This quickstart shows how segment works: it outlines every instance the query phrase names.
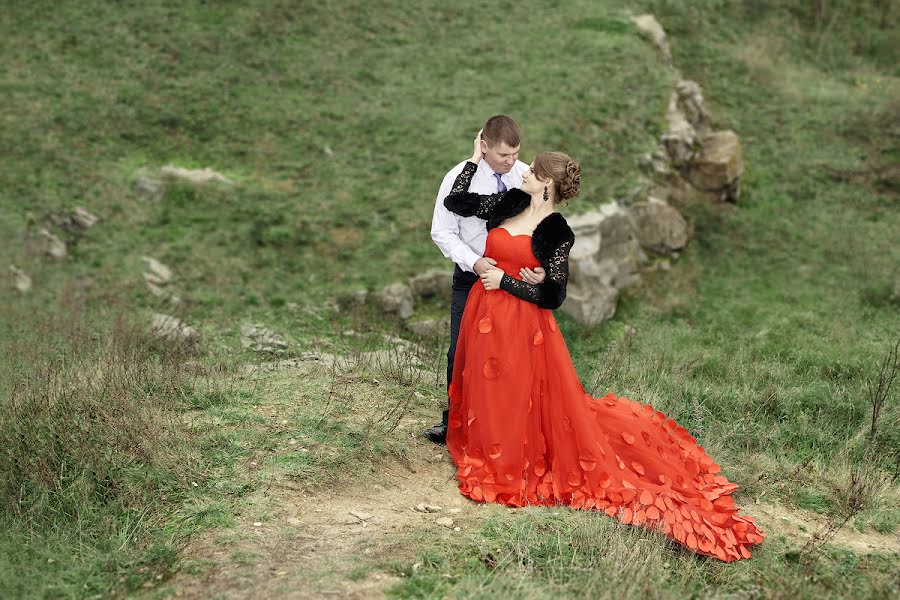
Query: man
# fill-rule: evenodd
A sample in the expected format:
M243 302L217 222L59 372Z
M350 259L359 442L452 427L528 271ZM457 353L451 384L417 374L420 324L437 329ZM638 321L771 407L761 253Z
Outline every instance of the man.
M497 262L493 258L483 256L487 237L486 221L475 217L461 217L444 208L443 200L449 194L455 180L466 164L463 160L445 175L436 199L431 232L432 238L444 255L456 263L451 292L450 345L447 357L447 385L449 389L461 319L470 289L484 271ZM486 120L481 133L481 146L483 157L469 187L470 191L481 194L493 194L521 186L523 175L530 167L518 160L520 144L520 129L513 119L504 115L496 115ZM424 436L436 443L444 443L448 421L448 410L444 409L442 422L425 431ZM544 280L543 268L538 267L535 271L523 269L519 272L526 281L537 284Z

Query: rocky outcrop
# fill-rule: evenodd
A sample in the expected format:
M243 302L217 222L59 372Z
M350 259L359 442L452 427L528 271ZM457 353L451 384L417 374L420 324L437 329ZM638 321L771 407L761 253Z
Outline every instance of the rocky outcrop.
M158 179L147 176L139 176L135 181L135 190L140 197L156 202L161 201L165 194L165 188L163 183Z
M453 275L451 271L437 270L430 270L410 279L408 284L414 297L423 298L446 295L451 288Z
M403 283L395 283L387 286L376 294L377 301L382 311L386 313L394 314L403 319L409 318L414 313L414 300L411 287Z
M289 346L282 336L269 329L257 324L242 325L240 330L242 347L256 351L277 354L283 353Z
M643 171L650 176L659 187L652 192L656 198L664 200L671 198L681 200L695 192L700 196L722 201L737 202L740 195L740 179L743 169L741 147L737 135L730 130L713 131L712 120L705 107L702 91L698 83L682 77L672 64L665 32L653 15L643 15L632 19L641 34L650 38L663 54L663 60L675 73L678 80L670 96L666 114L667 129L659 139L660 151L650 153L640 160Z
M667 37L663 28L653 15L647 14L631 18L637 27L640 34L652 41L659 51L662 58L665 64L671 65L672 59Z
M13 277L13 289L19 293L24 294L30 291L32 284L32 278L14 265L10 265L10 271Z
M167 184L173 182L179 182L199 186L217 183L231 186L235 182L222 174L209 167L200 169L189 169L168 164L155 171L147 167L142 167L133 174L135 191L138 197L155 202L159 202L165 197Z
M160 169L160 173L164 176L194 184L202 185L214 182L228 184L232 184L234 182L218 172L210 168L196 169L190 169L179 167L170 164L164 166Z
M414 314L416 306L421 300L433 297L449 297L453 276L451 271L433 269L412 277L407 282L390 284L371 294L364 289L345 295L338 299L337 304L345 308L364 305L371 302L384 313L394 315L405 321ZM424 337L432 336L445 329L446 324L438 320L425 320L406 323L407 328L417 335Z
M67 246L65 242L45 228L41 228L38 232L38 238L42 247L42 253L53 260L62 261L67 257Z
M427 320L410 321L406 323L407 328L415 335L425 338L430 337L437 337L449 334L449 319L425 319Z
M147 270L141 274L149 291L155 296L159 298L167 299L172 303L177 305L180 301L180 297L176 295L172 288L172 282L174 275L173 270L156 259L148 256L142 256L141 259L147 266Z
M654 150L639 158L638 164L645 176L638 187L625 198L602 205L598 210L566 217L577 238L570 254L568 291L562 309L581 323L592 325L613 317L621 290L640 280L641 273L648 270L665 271L672 269L672 262L686 246L692 233L690 224L677 209L689 198L698 197L734 202L738 200L743 167L740 143L736 134L729 130L715 131L700 87L695 81L682 77L672 63L670 47L664 29L653 15L641 15L632 19L640 34L651 40L677 81L670 95L665 117L666 127ZM406 319L413 314L417 298L447 294L452 278L450 272L432 272L415 277L407 283L393 284L374 294L382 310ZM445 322L432 320L407 323L407 327L419 335L444 333Z
M737 136L733 131L724 130L709 133L700 140L700 150L688 165L685 174L688 181L697 189L704 192L711 192L718 195L719 199L734 202L738 200L740 192L740 180L743 170L741 147Z
M200 336L197 330L185 324L176 317L159 313L155 313L152 320L151 333L158 338L173 343L193 345L199 342Z
M634 218L637 237L642 247L655 253L669 255L684 248L688 242L690 231L688 223L678 210L659 199L651 197L646 201L630 205L629 209Z

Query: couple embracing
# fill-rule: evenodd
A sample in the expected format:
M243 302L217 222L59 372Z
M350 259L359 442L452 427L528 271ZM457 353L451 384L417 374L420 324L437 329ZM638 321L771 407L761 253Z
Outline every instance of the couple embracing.
M556 207L578 195L581 167L564 152L545 152L537 155L529 166L518 160L520 137L518 124L505 114L488 118L475 140L473 155L446 174L437 198L431 234L443 254L455 263L451 302L451 337L447 371L449 406L441 423L424 432L433 442L446 443L457 472L460 492L477 502L498 502L508 506L549 505L601 511L621 521L653 529L695 552L730 561L751 557L750 548L764 538L751 517L739 514L731 495L737 487L718 472L720 468L685 428L652 407L611 393L596 399L584 391L552 312L564 302L568 277L568 258L575 236Z

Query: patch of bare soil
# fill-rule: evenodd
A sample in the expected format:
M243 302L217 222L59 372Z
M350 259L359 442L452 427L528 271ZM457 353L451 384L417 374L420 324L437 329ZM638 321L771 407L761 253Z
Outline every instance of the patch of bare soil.
M397 464L385 467L375 483L370 475L358 485L348 485L338 490L309 494L287 478L274 479L267 489L260 490L240 510L235 528L211 530L196 537L186 550L185 569L170 583L171 595L180 598L379 598L385 589L399 580L395 575L374 570L365 556L378 554L383 545L391 545L395 535L413 530L436 539L456 534L456 527L466 529L477 524L480 506L462 497L457 490L453 470L445 449L423 440L414 442L408 468ZM822 517L809 512L769 503L745 505L744 510L755 517L768 536L782 534L797 540L798 547L803 545L819 527ZM900 553L900 538L896 535L854 532L845 526L829 543L861 553Z
M368 598L380 596L384 589L397 582L395 575L370 570L364 558L390 540L392 534L413 528L428 536L442 537L455 534L454 528L480 508L459 494L446 450L423 440L414 445L410 463L412 470L398 464L386 467L378 484L368 482L310 496L287 478L275 479L268 488L257 493L236 517L237 526L229 530L212 530L195 537L185 551L186 567L170 584L176 598Z
M825 522L825 518L815 513L785 506L780 504L761 503L744 506L744 511L753 516L764 531L777 532L797 541L798 547L802 547ZM872 531L863 533L854 530L845 525L835 533L829 544L849 549L859 554L876 553L900 553L900 534L884 534Z

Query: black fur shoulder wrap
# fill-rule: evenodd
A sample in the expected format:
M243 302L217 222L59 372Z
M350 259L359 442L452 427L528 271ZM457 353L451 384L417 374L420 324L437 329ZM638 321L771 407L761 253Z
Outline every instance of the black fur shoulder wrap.
M502 289L520 298L534 303L544 308L557 309L565 299L568 274L568 254L574 242L574 234L561 214L553 213L541 221L532 234L532 251L546 272L546 279L541 284L535 285L504 275L500 285ZM462 216L476 216L487 221L486 225L488 230L498 227L503 221L520 213L529 205L531 197L516 187L504 193L481 195L466 191L478 166L468 161L455 182L450 194L443 201L447 209Z

